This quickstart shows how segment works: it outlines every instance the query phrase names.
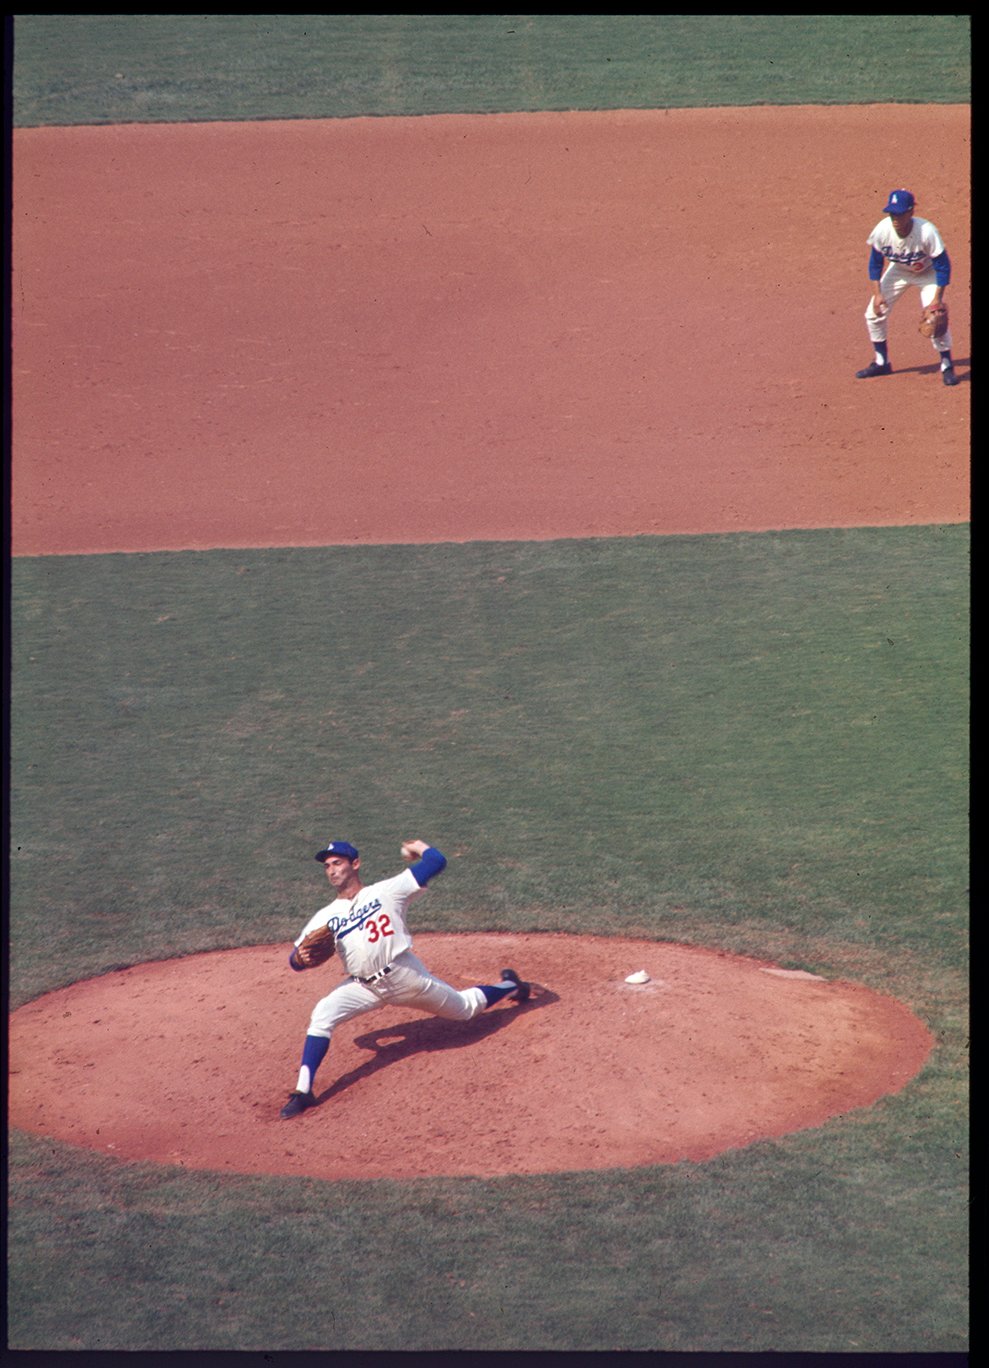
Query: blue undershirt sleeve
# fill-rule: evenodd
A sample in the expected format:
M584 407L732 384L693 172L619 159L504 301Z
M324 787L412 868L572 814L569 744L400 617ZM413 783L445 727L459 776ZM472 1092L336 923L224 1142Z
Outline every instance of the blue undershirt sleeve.
M873 247L871 250L868 269L868 276L871 281L878 281L881 277L884 269L885 259L881 253Z
M424 887L430 879L436 876L446 867L447 861L445 856L437 849L430 846L423 853L419 860L410 866L410 870L420 887Z
M942 287L946 286L950 283L951 271L951 262L946 250L938 256L932 259L932 263L934 270L937 285Z

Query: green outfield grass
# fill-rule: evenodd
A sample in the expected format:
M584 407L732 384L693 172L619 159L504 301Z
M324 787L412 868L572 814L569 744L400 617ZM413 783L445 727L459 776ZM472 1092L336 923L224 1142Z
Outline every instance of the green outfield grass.
M771 104L967 103L971 96L969 15L305 15L59 15L17 15L15 29L14 118L21 125L315 118L531 110L646 108Z
M320 887L311 853L334 830L358 841L371 868L394 864L397 835L420 830L455 858L428 911L432 928L567 929L707 940L713 919L733 949L761 951L769 934L812 945L823 937L891 952L929 943L932 924L943 929L939 954L956 970L965 962L958 920L965 896L965 530L956 527L649 539L22 559L15 563L13 887L17 916L35 928L55 902L62 956L26 937L14 940L15 995L29 995L117 963L285 937ZM599 846L589 880L587 841Z
M22 559L14 563L13 964L15 1002L120 963L291 937L324 895L311 853L331 831L357 840L371 869L392 870L399 834L418 830L453 857L417 923L422 929L554 929L654 937L731 949L866 982L906 1000L938 1034L933 1060L904 1094L818 1130L700 1164L629 1173L347 1186L190 1174L118 1163L24 1136L13 1145L12 1263L17 1342L50 1347L173 1348L594 1348L951 1350L964 1346L964 1306L967 528L939 527L708 537ZM407 1232L388 1264L405 1293L366 1291L383 1252L363 1237L371 1226ZM313 1298L300 1271L317 1256L340 1270L333 1299ZM41 1300L30 1292L59 1267L58 1285ZM111 1326L103 1287L118 1287Z

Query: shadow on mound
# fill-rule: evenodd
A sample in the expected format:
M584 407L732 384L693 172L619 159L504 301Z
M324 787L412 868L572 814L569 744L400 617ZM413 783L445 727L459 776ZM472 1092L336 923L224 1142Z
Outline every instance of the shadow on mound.
M375 1052L373 1057L340 1077L327 1089L319 1094L316 1104L322 1104L354 1085L366 1080L379 1072L421 1053L430 1053L472 1046L510 1026L516 1018L559 1001L557 994L533 982L531 998L524 1004L507 1004L497 1011L484 1013L469 1021L459 1022L433 1017L421 1017L372 1030L355 1037L353 1043L358 1048Z

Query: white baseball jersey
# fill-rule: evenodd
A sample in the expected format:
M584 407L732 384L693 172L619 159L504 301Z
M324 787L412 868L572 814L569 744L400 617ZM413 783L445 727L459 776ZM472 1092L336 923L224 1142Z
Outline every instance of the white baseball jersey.
M336 932L338 952L348 973L366 979L381 970L403 951L411 948L413 941L405 921L405 912L410 902L424 891L409 868L397 875L363 887L353 899L337 898L314 914L294 944L299 945L306 935L320 927L329 926Z
M867 239L867 243L891 263L910 273L920 274L929 269L933 258L941 255L946 249L935 224L914 215L909 235L901 239L896 233L890 218L886 216L876 226Z

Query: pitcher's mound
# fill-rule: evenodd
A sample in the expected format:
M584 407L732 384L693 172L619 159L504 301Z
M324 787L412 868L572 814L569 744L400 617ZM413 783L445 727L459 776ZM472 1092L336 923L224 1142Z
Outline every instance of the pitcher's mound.
M452 1023L390 1006L340 1027L316 1081L320 1105L288 1122L278 1112L295 1082L311 1005L340 979L339 964L298 975L287 966L288 945L261 946L142 965L57 990L13 1013L10 1029L10 1121L12 1125L124 1158L219 1170L361 1179L582 1170L704 1160L728 1149L812 1126L899 1090L920 1070L934 1043L929 1031L902 1003L853 983L833 982L727 954L649 941L539 934L419 935L415 950L434 973L459 987L497 981L499 968L510 964L535 985L528 1004L501 1003L469 1023ZM642 968L650 981L629 985L626 976Z

